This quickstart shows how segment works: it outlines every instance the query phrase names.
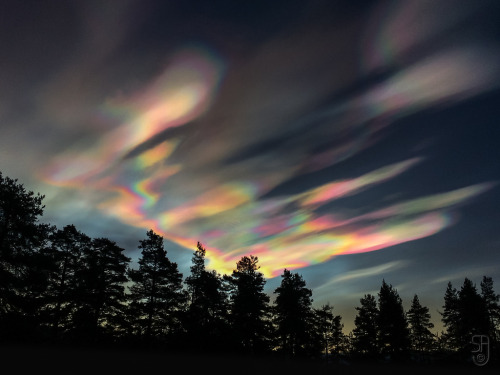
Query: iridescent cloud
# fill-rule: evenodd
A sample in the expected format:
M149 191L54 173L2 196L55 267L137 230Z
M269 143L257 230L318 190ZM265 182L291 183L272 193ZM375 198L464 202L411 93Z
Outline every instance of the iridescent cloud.
M399 260L389 262L379 265L371 267L359 269L352 271L346 272L340 275L335 276L327 282L323 284L315 289L321 293L322 288L328 288L332 286L337 283L355 280L361 278L368 277L381 274L381 273L398 269L407 265L407 262Z
M325 211L329 205L382 184L390 185L396 178L431 160L425 156L410 156L373 167L367 172L338 176L326 176L297 192L280 194L280 189L294 178L304 178L352 157L377 143L381 130L414 113L459 102L497 87L500 75L499 48L485 44L463 43L438 47L431 40L453 26L448 21L430 17L426 28L412 27L405 32L401 25L416 25L421 14L429 14L430 3L406 2L397 5L394 11L380 12L386 21L371 31L362 46L359 76L368 76L380 68L385 74L360 90L352 90L347 97L336 98L337 90L356 81L356 69L350 66L347 75L313 74L314 85L301 72L321 70L322 74L332 69L328 63L306 56L283 65L280 56L293 56L298 41L314 56L321 57L331 41L317 41L316 34L271 40L243 64L233 66L225 76L224 59L207 48L185 48L173 54L166 69L142 90L124 98L110 98L97 112L105 128L53 158L42 174L44 181L58 187L98 193L98 209L130 226L155 230L166 238L192 251L199 240L207 247L208 267L229 274L242 255L257 255L267 278L277 276L284 268L295 269L326 261L337 256L378 250L433 235L454 224L455 210L493 187L493 183L485 182L384 205L357 213L338 211L334 214ZM455 21L466 15L459 12L452 17Z
M122 123L103 134L91 146L87 143L56 156L43 173L45 179L54 184L71 185L94 181L117 164L128 153L167 129L184 125L198 117L209 108L222 75L222 64L207 51L194 48L187 48L174 54L168 67L145 89L133 97L123 100L111 100L102 107L103 114L113 119L122 120ZM166 143L141 155L138 161L139 165L147 166L167 157L174 151L175 143Z
M373 171L357 178L338 182L336 181L323 185L301 194L301 205L304 206L322 204L331 200L337 199L359 191L362 189L374 184L383 182L397 175L410 167L419 161L417 158L405 161Z

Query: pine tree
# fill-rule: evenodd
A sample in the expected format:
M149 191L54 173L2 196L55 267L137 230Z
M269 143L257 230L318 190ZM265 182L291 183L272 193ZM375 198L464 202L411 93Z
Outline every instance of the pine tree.
M446 329L445 339L449 350L457 351L464 355L469 355L471 350L471 339L473 335L488 333L489 320L486 302L478 292L476 287L470 279L465 278L462 286L459 291L452 287L451 281L448 284L444 298L444 311L441 313L443 322Z
M128 269L128 275L132 283L129 289L131 323L134 334L144 338L148 341L159 340L165 340L170 334L174 334L179 330L180 314L186 302L186 295L182 283L182 274L178 271L177 264L168 260L162 237L151 230L147 232L147 239L140 241L141 256L138 261L139 269Z
M481 296L484 302L488 319L488 334L493 345L493 351L499 354L500 350L499 344L500 340L500 295L494 292L493 281L492 277L483 276L481 283Z
M79 269L76 275L78 282L79 305L74 317L74 325L78 331L78 339L94 341L102 339L110 339L118 335L124 327L123 317L125 310L127 297L125 293L125 284L128 280L126 273L130 259L123 254L124 249L118 246L115 242L105 238L97 238L92 240L90 246L83 249L83 267Z
M48 286L45 294L46 304L43 309L46 320L52 331L51 335L54 339L59 340L69 336L74 329L74 316L81 306L80 281L78 275L84 267L83 254L91 245L91 239L83 233L77 230L74 225L66 225L63 229L59 229L53 232L50 238L51 247L46 250L46 255L51 261L52 266L48 274Z
M434 336L430 330L434 327L434 323L430 322L431 316L427 307L421 305L418 297L415 293L411 306L407 313L407 316L410 329L410 340L412 349L421 352L428 352L432 350L434 345Z
M216 350L222 343L227 327L228 312L227 297L222 284L222 278L215 270L211 271L207 271L205 267L205 258L206 250L199 241L192 259L191 274L185 280L189 297L189 304L185 323L185 327L188 332L190 347L196 346L200 349L207 350Z
M443 312L440 313L442 317L441 319L446 330L442 336L442 341L446 349L450 350L454 350L458 349L460 345L458 341L460 322L459 300L458 291L453 286L451 282L448 282L444 297Z
M333 340L332 324L333 318L333 307L328 304L325 305L322 305L318 310L317 308L313 309L314 317L314 329L316 336L316 341L318 344L318 351L323 353L326 359L330 354L330 347Z
M271 328L269 320L269 297L264 291L264 287L266 282L262 273L258 271L258 257L252 255L242 257L237 263L236 267L231 276L227 276L226 279L230 286L230 297L231 327L235 336L236 344L246 352L262 352L268 349L269 332Z
M325 357L328 358L334 355L344 354L347 350L346 343L346 336L342 333L343 325L341 322L341 315L333 315L333 306L327 304L322 306L318 309L313 309L314 315L314 330L318 347L318 352L322 352Z
M289 270L285 269L282 275L282 280L280 286L273 292L277 295L275 301L275 318L277 326L277 333L280 338L282 350L290 356L302 355L310 350L312 342L311 332L312 324L312 291L306 287L306 283L300 275L296 273L291 273Z
M485 303L478 292L476 287L470 279L466 278L458 294L459 323L457 335L459 345L459 349L465 353L470 353L470 343L473 335L484 334L488 331L488 318Z
M379 313L375 297L370 294L365 294L363 298L360 299L361 306L357 307L356 306L357 314L354 322L355 326L353 330L353 348L356 353L364 357L373 358L377 356L380 351L377 337L378 335L378 327L377 325Z
M39 305L38 296L45 286L44 274L39 267L40 250L44 245L50 229L50 225L39 223L39 219L43 214L44 207L43 202L44 196L26 189L18 180L6 177L0 171L0 311L0 338L5 339L10 338L17 339L31 331L37 323L32 319Z
M408 322L407 322L403 307L402 302L397 290L383 280L380 290L378 303L379 307L378 323L379 335L379 343L383 354L389 355L393 358L398 359L408 351L410 343L409 338Z

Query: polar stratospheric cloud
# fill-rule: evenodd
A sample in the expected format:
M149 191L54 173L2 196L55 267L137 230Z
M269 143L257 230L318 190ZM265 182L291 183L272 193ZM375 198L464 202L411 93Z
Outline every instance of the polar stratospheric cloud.
M229 87L235 78L226 76L224 58L205 46L189 46L173 52L163 72L128 97L110 98L97 109L106 126L85 140L53 156L40 174L43 180L62 189L82 190L82 196L90 196L104 215L111 215L131 226L155 230L166 238L190 250L198 240L206 244L209 267L228 274L241 256L252 254L259 256L265 276L278 276L284 268L294 269L320 263L339 255L373 251L433 235L453 224L452 214L460 204L466 203L495 185L487 181L400 201L360 214L328 211L325 207L379 185L385 184L418 166L433 162L422 155L392 162L364 172L335 177L293 193L268 194L289 180L332 166L353 156L376 143L381 129L397 125L397 120L414 113L443 105L451 105L494 88L499 79L499 49L471 43L438 49L432 45L433 35L447 29L445 22L453 22L464 16L458 13L448 21L431 17L425 18L427 27L418 27L405 17L423 17L434 9L428 2L408 2L394 5L401 9L391 10L370 41L365 42L363 69L385 68L391 73L346 97L332 100L317 111L294 118L294 108L278 107L275 114L260 103L277 90L272 80L274 67L269 67L270 77L263 76L253 89L242 93L242 103L228 109L227 119L222 118L228 93L220 93L222 83L227 78ZM314 63L302 60L293 69L314 68ZM424 49L429 49L426 54L407 57L412 49ZM267 142L276 142L275 147L262 148L262 152L251 152ZM256 55L254 69L261 69L258 60L268 57ZM408 25L404 33L398 33L401 25ZM391 40L393 46L376 47ZM298 89L291 87L284 99ZM290 154L282 150L282 146L289 146ZM277 42L275 48L287 49Z
M242 255L255 255L271 287L279 281L284 268L301 272L315 292L315 302L344 303L346 325L360 296L376 289L383 278L397 287L406 300L418 292L424 303L439 308L448 275L458 284L465 276L478 277L483 273L500 278L499 194L500 38L498 1L426 0L392 1L251 1L246 5L223 1L126 1L112 2L70 1L49 7L35 1L29 8L16 1L1 6L0 29L0 170L46 196L44 219L60 227L71 223L89 235L113 238L135 262L139 258L138 242L150 228L163 236L168 253L187 277L191 255L199 240L207 249L207 267L229 275Z

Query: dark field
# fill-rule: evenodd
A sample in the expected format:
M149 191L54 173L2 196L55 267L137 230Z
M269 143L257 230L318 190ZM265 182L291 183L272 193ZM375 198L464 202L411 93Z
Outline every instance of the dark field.
M472 364L402 364L386 363L364 364L328 364L321 362L235 356L226 356L195 354L191 355L170 353L105 349L71 349L25 346L2 346L0 354L2 374L62 374L66 375L77 374L107 374L111 375L128 374L190 374L194 373L235 374L304 374L308 375L319 374L411 374L444 374L500 374L500 368L489 365L478 367Z

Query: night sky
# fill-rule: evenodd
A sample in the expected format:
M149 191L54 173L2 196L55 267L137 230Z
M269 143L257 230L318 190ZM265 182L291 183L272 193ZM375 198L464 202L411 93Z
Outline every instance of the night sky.
M43 221L62 227L70 223L91 237L109 237L126 250L134 265L139 256L138 244L150 228L163 236L168 255L187 277L197 240L207 247L207 267L229 275L242 255L257 255L270 293L279 285L284 267L300 273L312 290L315 307L329 302L342 317L346 334L351 330L359 300L365 293L377 294L383 279L397 289L407 310L415 292L430 311L438 333L441 328L439 313L448 280L459 288L467 276L478 286L483 275L493 277L496 291L500 293L500 2L483 0L347 1L79 1L1 1L0 11L0 171L46 197Z

